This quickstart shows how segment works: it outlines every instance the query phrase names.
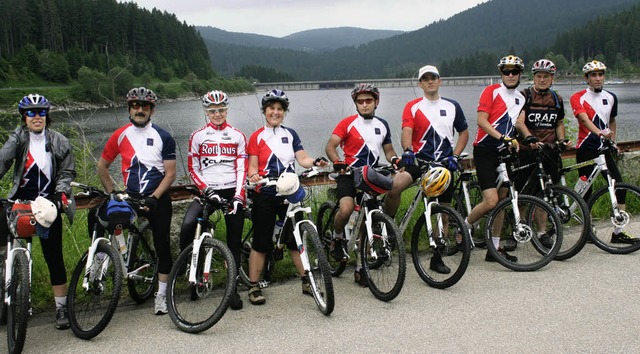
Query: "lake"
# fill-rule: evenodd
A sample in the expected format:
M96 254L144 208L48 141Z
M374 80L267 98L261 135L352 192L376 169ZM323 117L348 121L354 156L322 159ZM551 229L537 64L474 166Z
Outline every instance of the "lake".
M355 107L350 97L350 90L344 89L331 90L287 91L290 101L290 110L284 121L284 125L295 129L300 136L306 151L313 157L324 155L324 146L329 138L334 127L342 118L355 113ZM187 147L191 133L205 124L205 116L200 101L195 99L190 101L172 102L162 102L157 105L152 121L170 132L176 138L178 159L178 175L186 175ZM114 130L128 121L128 113L125 107L114 109L106 109L72 112L65 118L62 113L56 113L54 119L78 126L84 133L87 139L98 146L94 156L98 156L107 139ZM640 140L640 85L610 85L605 88L616 94L619 100L618 115L618 141ZM392 132L392 137L396 152L400 153L401 115L406 102L422 95L422 89L405 87L382 89L380 101L376 114L388 121ZM265 124L259 108L259 103L263 92L254 94L231 97L228 116L228 122L245 133L248 139L252 132ZM465 151L472 152L471 144L477 130L476 119L476 110L479 97L484 87L480 86L441 86L440 95L459 101L469 124L470 140ZM577 129L577 122L573 117L568 100L571 94L586 87L577 85L557 85L553 87L564 98L567 118L565 123L569 128L569 136L575 136ZM527 86L521 85L521 90Z

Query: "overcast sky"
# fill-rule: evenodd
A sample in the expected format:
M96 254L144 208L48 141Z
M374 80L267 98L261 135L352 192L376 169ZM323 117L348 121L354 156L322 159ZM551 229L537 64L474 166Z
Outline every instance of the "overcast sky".
M176 14L180 21L185 21L191 25L210 26L233 32L253 33L278 37L282 37L293 33L311 29L349 26L370 29L381 29L411 31L419 29L435 21L448 18L457 13L488 0L319 0L117 0L121 2L134 2L142 7L150 10L154 8Z

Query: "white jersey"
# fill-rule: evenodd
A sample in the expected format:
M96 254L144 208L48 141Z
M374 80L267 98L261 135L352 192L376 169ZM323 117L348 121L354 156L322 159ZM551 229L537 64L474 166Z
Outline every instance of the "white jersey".
M244 186L246 179L246 170L247 160L245 135L225 122L219 126L210 123L193 133L190 137L188 159L188 169L193 182L202 190L209 186L217 189L224 189L235 188L235 196L244 196Z

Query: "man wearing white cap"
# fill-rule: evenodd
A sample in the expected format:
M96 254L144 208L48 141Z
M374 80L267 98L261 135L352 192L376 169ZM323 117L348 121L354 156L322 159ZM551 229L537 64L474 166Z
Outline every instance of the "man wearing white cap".
M423 161L439 161L452 172L458 169L458 155L463 152L469 137L467 121L459 104L456 101L439 96L439 88L442 83L438 69L430 64L420 68L418 76L418 85L423 91L423 96L412 100L407 103L402 114L402 122L401 145L404 150L401 161L396 167L405 169L410 175L402 174L394 180L394 188L404 190L421 177L421 169L416 162L416 158ZM450 273L450 269L445 265L439 255L435 253L430 262L430 268L439 273L446 274ZM394 216L400 202L400 198L393 198L394 195L388 194L385 200L385 210L389 215ZM439 198L440 202L450 204L454 189L454 184L450 182L449 186ZM454 145L454 132L458 132L458 140Z

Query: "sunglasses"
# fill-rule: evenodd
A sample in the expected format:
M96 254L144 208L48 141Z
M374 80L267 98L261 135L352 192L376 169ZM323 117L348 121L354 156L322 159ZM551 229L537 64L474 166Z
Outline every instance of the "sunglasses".
M521 72L521 70L517 69L506 69L501 71L501 72L504 76L508 76L511 75L516 76L520 74Z
M142 108L143 110L147 110L151 108L152 107L152 103L144 101L134 101L129 104L129 108L138 110L136 109Z
M372 98L368 98L364 99L357 99L356 102L361 105L367 103L365 104L370 104L374 102L374 99Z
M29 118L33 118L37 116L35 115L38 115L42 117L44 117L46 116L48 111L46 110L42 110L36 111L28 110L27 112L26 110L26 114Z
M207 112L215 115L217 113L223 114L227 112L227 108L220 108L214 109L216 108L209 108L211 109L206 109Z

